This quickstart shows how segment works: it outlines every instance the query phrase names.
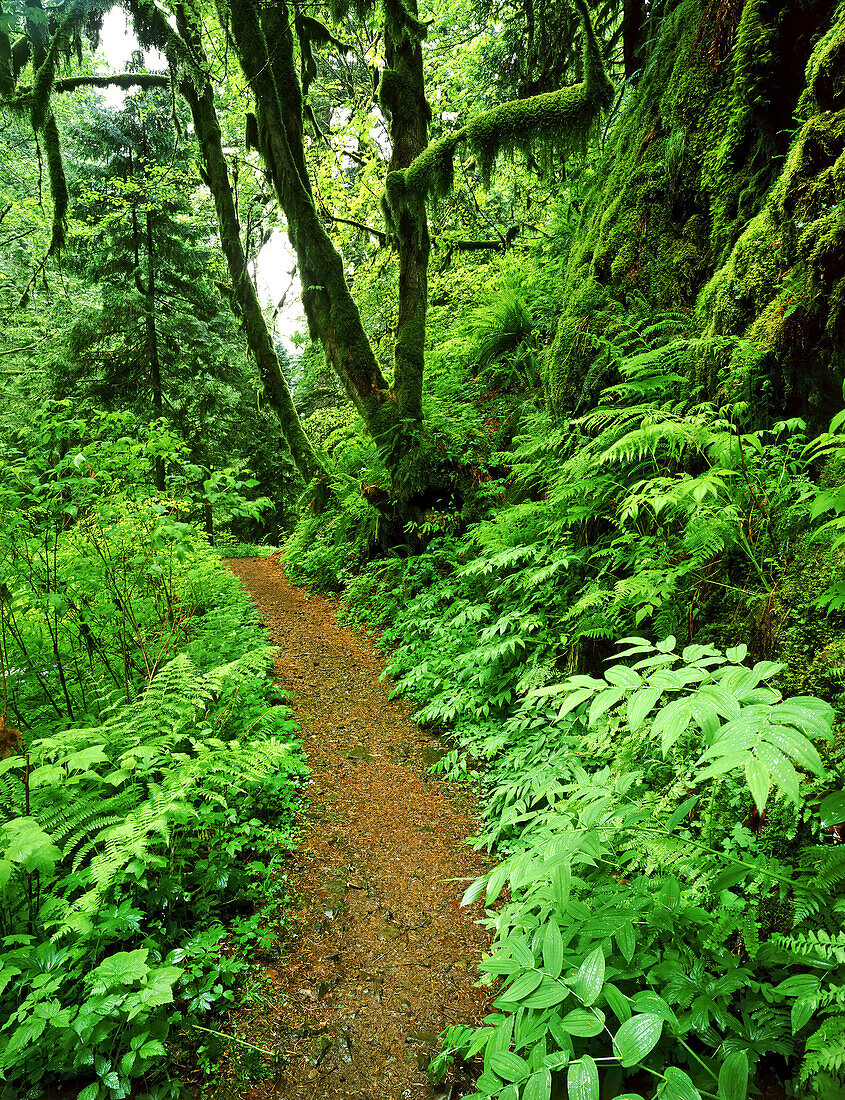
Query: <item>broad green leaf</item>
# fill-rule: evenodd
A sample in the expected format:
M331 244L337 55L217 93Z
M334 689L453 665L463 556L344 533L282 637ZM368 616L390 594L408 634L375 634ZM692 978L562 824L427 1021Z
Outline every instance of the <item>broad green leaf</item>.
M670 877L663 885L658 894L657 899L660 905L671 911L677 910L680 904L681 894L679 883L675 879Z
M571 1036L562 1026L560 1017L556 1014L552 1014L548 1022L550 1034L561 1051L572 1056L574 1052L574 1048Z
M514 1084L510 1084L504 1088L500 1094L498 1100L519 1100L519 1088Z
M747 783L759 813L763 813L770 790L771 782L768 771L757 757L749 757L745 764L745 775Z
M636 1012L659 1015L664 1021L674 1028L678 1023L677 1016L665 1000L650 990L644 990L635 994L632 998Z
M790 1018L792 1033L795 1034L806 1025L818 1009L820 1001L820 997L800 997L792 1003Z
M808 738L794 729L781 725L773 725L766 729L765 734L766 740L778 748L790 759L806 770L818 776L824 775L824 769L818 752Z
M586 1007L594 1004L601 991L604 979L605 969L605 959L602 947L598 947L585 958L580 967L573 984L573 990Z
M629 998L622 993L616 986L611 983L606 982L603 987L603 994L606 1000L607 1005L621 1023L623 1023L631 1018L631 1007Z
M514 1002L519 1002L536 990L541 983L543 975L539 970L532 970L521 975L504 991L499 999Z
M559 978L562 969L564 948L559 926L555 919L551 919L547 924L544 932L542 949L545 972L552 978Z
M688 816L698 801L699 795L693 795L682 802L669 817L666 826L668 832L672 832L683 819Z
M10 819L0 830L0 845L4 850L4 859L18 864L27 872L51 872L62 853L33 817L19 817Z
M642 685L642 678L638 673L628 666L622 664L613 666L605 671L604 675L606 680L615 687L631 690L638 688Z
M629 697L627 707L627 722L631 731L636 732L642 724L645 718L652 710L663 694L663 688L651 686Z
M463 1053L464 1058L468 1061L486 1047L491 1037L494 1033L495 1029L491 1027L484 1027L476 1030L468 1046Z
M477 1089L483 1094L491 1097L500 1093L503 1083L501 1079L496 1074L489 1070L485 1070L478 1079L476 1084Z
M534 956L524 936L512 933L507 939L505 943L513 955L521 964L527 968L535 966L535 961Z
M762 742L757 747L757 754L762 762L781 791L797 805L800 801L799 787L800 783L799 776L789 761L779 749L767 742Z
M173 996L172 987L185 971L180 967L164 966L151 971L144 980L137 999L137 1006L130 1010L127 1018L131 1019L141 1011L173 1003Z
M721 757L713 764L698 773L695 778L695 783L701 783L720 776L743 767L748 757L747 750Z
M494 1072L507 1081L523 1081L529 1074L530 1070L527 1062L519 1056L511 1052L493 1052L489 1058L489 1066Z
M527 1008L544 1009L561 1003L570 995L571 991L565 983L550 977L544 976L538 989L523 1000L522 1004Z
M723 890L730 888L745 880L750 874L754 873L754 869L739 864L735 864L728 867L719 874L713 882L712 887L713 892L717 894Z
M79 771L89 769L92 764L109 762L109 756L104 752L105 744L89 746L70 755L64 762L64 766L70 771Z
M839 791L826 796L821 803L820 808L821 823L823 827L828 827L845 822L845 792Z
M483 960L478 965L479 969L491 974L502 976L514 975L524 967L515 959L503 952L498 952L489 959Z
M583 1055L579 1060L570 1064L567 1076L567 1085L569 1100L599 1100L599 1080L597 1067L595 1061L588 1055Z
M600 692L594 699L590 706L588 714L588 724L591 726L595 725L597 719L618 704L624 696L626 689L623 687L614 687Z
M570 693L558 709L558 719L563 718L593 696L595 688L580 688Z
M741 644L735 647L726 649L725 652L725 656L728 661L734 664L739 664L744 661L748 653L748 649L745 644Z
M776 706L773 711L773 719L778 722L795 726L811 737L831 740L835 713L829 702L813 697L797 697L789 698Z
M718 1093L720 1100L746 1100L749 1071L747 1056L744 1051L734 1051L727 1056L720 1069L719 1078Z
M560 1021L561 1028L569 1034L584 1038L594 1037L603 1031L605 1018L603 1013L596 1009L591 1010L582 1008L577 1008L566 1014Z
M568 863L558 868L554 873L553 882L553 886L555 901L559 913L564 914L567 908L570 896L571 882L571 870Z
M489 905L493 903L499 895L510 873L511 869L510 861L505 861L498 866L490 875L486 887L486 903Z
M688 1075L683 1071L675 1067L667 1067L665 1071L665 1080L658 1091L657 1096L660 1100L702 1100L701 1095Z
M614 1038L614 1045L621 1059L623 1067L628 1068L640 1062L657 1044L661 1036L664 1020L657 1014L644 1014L632 1017L622 1024Z
M694 706L693 700L689 698L678 698L671 701L659 711L653 723L652 730L653 735L661 737L661 749L664 757L677 740L686 732L693 718Z
M508 1015L499 1021L487 1043L487 1051L488 1055L494 1052L503 1052L509 1050L513 1039L514 1027L514 1016Z
M628 922L618 928L614 934L618 946L621 953L628 963L631 961L636 947L636 933L632 923Z
M522 1100L550 1100L552 1083L551 1078L551 1074L548 1068L543 1068L533 1073L526 1083L523 1091Z
M820 979L817 975L809 974L793 974L775 987L775 991L783 996L797 997L795 996L808 997L817 996L820 992L821 986Z
M461 908L471 905L485 890L487 883L487 876L486 875L477 879L468 887L463 896L460 903Z

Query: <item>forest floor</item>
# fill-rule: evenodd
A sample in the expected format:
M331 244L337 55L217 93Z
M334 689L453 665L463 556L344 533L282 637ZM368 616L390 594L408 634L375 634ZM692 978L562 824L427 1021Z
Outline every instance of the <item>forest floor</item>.
M279 650L275 671L286 689L313 777L301 818L301 843L285 868L296 901L275 956L263 961L226 1028L253 1045L284 1053L278 1072L246 1071L248 1048L229 1045L230 1056L215 1095L221 1100L262 1100L273 1097L313 1100L451 1100L473 1090L466 1080L431 1085L425 1069L438 1047L438 1034L451 1023L478 1022L488 1009L486 991L477 986L476 963L491 937L479 924L483 903L462 910L458 903L467 884L485 870L484 858L463 843L479 824L470 790L432 777L427 769L445 751L436 738L412 723L412 708L402 700L389 700L390 684L380 680L384 664L371 638L339 625L333 602L288 583L276 557L232 560L228 565L250 591ZM243 1068L232 1050L244 1052Z

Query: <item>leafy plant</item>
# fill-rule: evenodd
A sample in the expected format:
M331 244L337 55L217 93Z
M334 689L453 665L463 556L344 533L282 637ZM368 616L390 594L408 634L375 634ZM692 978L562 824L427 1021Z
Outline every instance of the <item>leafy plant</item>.
M781 667L768 661L745 667L743 647L724 654L702 645L676 652L673 638L656 646L638 638L623 641L634 664L614 663L602 677L575 676L550 688L533 690L505 727L507 745L493 763L487 828L478 843L498 845L507 854L498 866L468 889L465 905L484 892L497 944L480 966L490 981L502 981L484 1028L451 1028L431 1072L441 1073L452 1056L485 1057L475 1096L550 1096L554 1077L565 1074L571 1094L598 1098L600 1080L617 1090L636 1068L652 1074L658 1095L744 1097L750 1070L768 1051L787 1055L802 1049L793 1033L803 1030L823 999L808 1001L806 984L788 982L788 961L767 915L772 906L783 908L817 887L748 833L746 849L730 844L737 828L726 820L735 789L750 795L757 814L763 815L773 786L790 802L802 804L799 769L827 778L813 741L829 738L834 713L820 699L783 699L770 682ZM802 1079L835 1067L834 1056L827 1063L808 1057ZM741 883L759 899L756 911L732 890ZM555 701L556 712L542 712L547 701ZM541 763L525 773L525 758Z

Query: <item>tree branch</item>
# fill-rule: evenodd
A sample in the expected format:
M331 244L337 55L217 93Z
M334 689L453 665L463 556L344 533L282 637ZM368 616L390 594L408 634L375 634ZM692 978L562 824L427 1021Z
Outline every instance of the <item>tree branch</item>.
M170 79L169 75L134 73L126 73L107 76L81 76L57 80L53 87L53 91L61 93L70 91L86 86L101 88L111 87L126 88L137 86L146 89L157 87L166 87L170 85Z
M336 223L345 224L357 228L370 234L376 238L381 246L387 245L387 235L384 231L379 230L353 219L349 219L334 215L323 208L321 211L322 216Z

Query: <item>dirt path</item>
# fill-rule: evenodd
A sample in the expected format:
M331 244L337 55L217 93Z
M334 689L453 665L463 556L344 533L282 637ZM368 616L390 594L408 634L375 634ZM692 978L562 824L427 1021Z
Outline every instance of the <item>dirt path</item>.
M451 1023L478 1021L487 1009L485 993L476 986L475 962L489 945L489 935L477 925L479 902L469 911L457 907L466 882L484 870L482 858L462 844L477 825L467 791L431 778L425 769L437 758L439 743L413 724L405 701L388 701L389 685L378 681L384 665L370 639L338 625L331 602L287 583L275 558L233 560L229 565L250 591L280 651L276 671L289 691L313 777L311 804L302 823L302 844L288 871L301 906L294 914L294 929L283 948L288 954L266 969L265 980L238 1012L238 1034L256 1044L284 1049L288 1060L281 1077L236 1086L237 1067L230 1067L227 1095L257 1100L276 1096L312 1100L388 1100L462 1096L463 1083L430 1086L424 1069L437 1048L437 1034Z

